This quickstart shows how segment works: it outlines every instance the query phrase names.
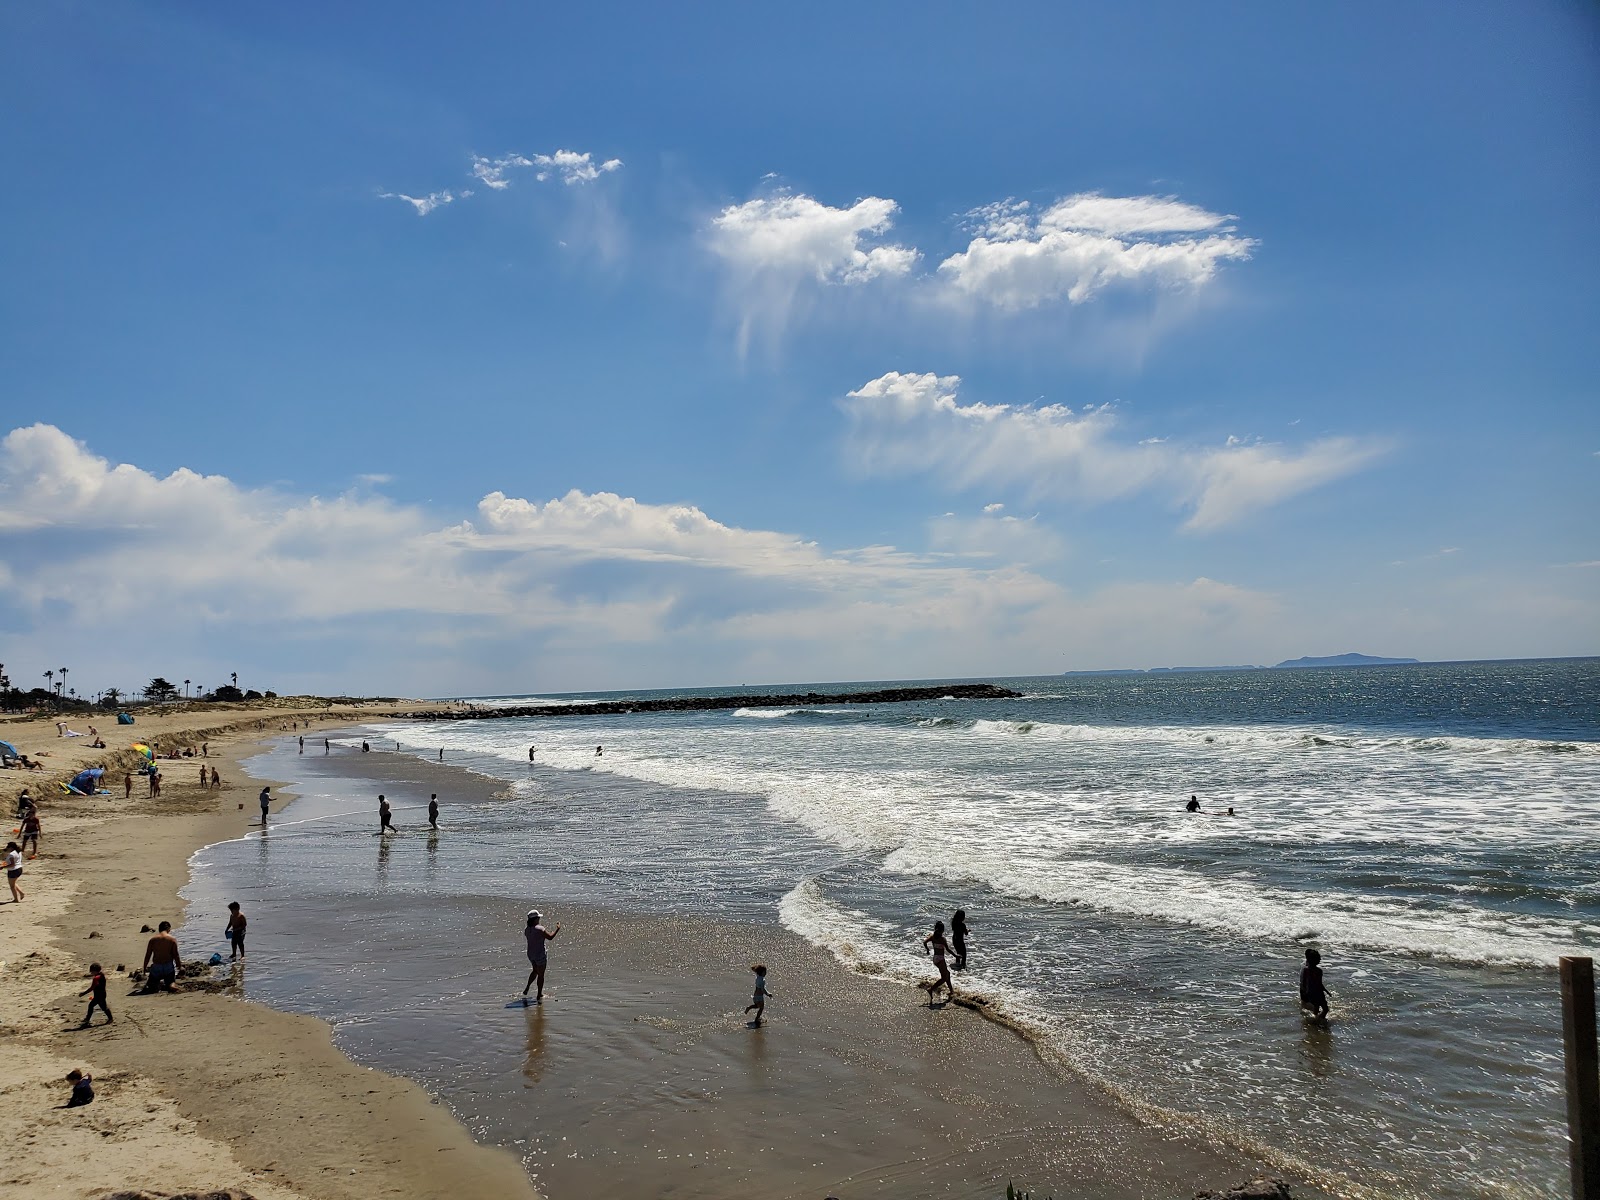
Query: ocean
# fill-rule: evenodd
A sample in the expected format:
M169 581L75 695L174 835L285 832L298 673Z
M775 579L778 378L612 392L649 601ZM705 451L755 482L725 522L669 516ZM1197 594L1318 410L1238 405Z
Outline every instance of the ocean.
M614 909L783 924L858 970L913 984L930 974L919 944L933 922L964 906L971 926L969 967L957 980L1064 1068L1089 1077L1134 1111L1346 1180L1351 1189L1414 1196L1558 1196L1567 1188L1557 956L1600 950L1600 659L994 680L1023 693L1020 699L390 724L371 727L374 746L447 762L502 781L497 797L451 813L449 853L372 850L373 800L331 760L308 764L287 740L251 767L274 779L317 768L273 835L213 845L197 856L190 920L214 920L226 895L283 895L355 914L290 963L251 969L251 995L331 1019L352 1054L383 1057L361 1041L369 998L350 966L376 943L363 903L381 890L387 910L424 920L452 905L541 894ZM1305 947L1320 948L1334 1013L1324 1029L1299 1014L1295 983ZM412 1072L440 1091L482 1067L459 1049ZM741 688L489 699L500 704L740 692ZM877 684L762 685L749 693L868 690ZM426 1045L429 1021L460 1022L459 1012L423 1006L409 1016ZM396 794L398 822L415 826L422 797Z

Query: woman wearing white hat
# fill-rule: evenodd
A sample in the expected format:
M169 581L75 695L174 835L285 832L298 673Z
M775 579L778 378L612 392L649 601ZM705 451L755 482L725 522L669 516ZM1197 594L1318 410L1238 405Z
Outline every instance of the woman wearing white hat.
M546 943L554 939L561 929L559 922L553 930L547 930L541 923L541 914L536 910L528 912L525 933L527 955L531 968L527 983L522 994L525 1002L529 989L538 983L534 1003L542 1003L542 994L547 963Z

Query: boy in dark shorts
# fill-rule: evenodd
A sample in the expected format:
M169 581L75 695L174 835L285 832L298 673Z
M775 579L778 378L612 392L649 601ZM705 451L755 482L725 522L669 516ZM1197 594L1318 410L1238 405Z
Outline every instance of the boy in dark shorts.
M235 901L228 905L230 913L226 929L231 945L230 961L245 958L245 942L247 919L242 912L239 902Z
M90 965L91 982L89 986L78 994L80 998L85 995L92 995L88 1008L79 1028L86 1028L90 1025L93 1013L97 1006L105 1013L106 1023L115 1023L107 1003L107 983L100 964L96 962Z

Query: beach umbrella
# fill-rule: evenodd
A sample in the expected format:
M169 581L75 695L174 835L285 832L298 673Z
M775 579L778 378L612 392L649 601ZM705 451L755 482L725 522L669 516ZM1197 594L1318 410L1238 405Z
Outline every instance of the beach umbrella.
M153 761L154 757L154 752L148 745L141 742L132 744L131 748L143 754L147 760Z
M74 777L69 786L74 790L86 795L92 794L105 771L101 768L96 767L87 769L80 772Z
M14 746L8 742L0 741L0 753L4 753L7 756L14 758L20 758L20 755Z

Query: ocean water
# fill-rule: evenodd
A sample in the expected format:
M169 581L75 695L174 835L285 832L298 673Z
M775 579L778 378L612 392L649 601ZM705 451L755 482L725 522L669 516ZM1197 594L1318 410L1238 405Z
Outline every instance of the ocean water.
M374 732L425 758L448 746L449 761L504 780L504 797L455 816L452 837L472 852L395 869L380 861L383 889L456 901L520 894L533 857L546 885L574 901L782 923L858 969L913 984L931 973L917 947L933 920L965 906L971 927L969 969L957 978L1061 1065L1095 1079L1128 1106L1380 1193L1423 1196L1558 1196L1567 1188L1557 956L1600 950L1600 659L1008 680L1022 699L389 725ZM361 876L327 869L374 819L331 784L293 805L271 851L240 841L206 851L203 868L238 885L253 873L305 893L368 889ZM267 978L265 994L338 1019L356 994L313 970ZM1320 947L1334 1012L1326 1029L1303 1020L1294 989L1304 947ZM1192 793L1207 811L1182 812Z

